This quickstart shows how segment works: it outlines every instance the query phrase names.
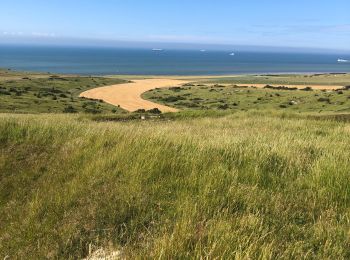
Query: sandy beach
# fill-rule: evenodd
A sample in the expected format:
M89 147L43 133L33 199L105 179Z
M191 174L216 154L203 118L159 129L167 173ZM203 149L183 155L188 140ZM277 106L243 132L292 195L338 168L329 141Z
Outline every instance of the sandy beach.
M113 105L118 106L128 111L135 111L139 109L143 109L147 110L157 108L163 112L177 112L178 110L174 108L158 104L141 98L142 93L157 88L163 88L167 87L176 86L187 83L186 81L171 79L146 79L142 80L135 80L131 83L121 84L97 88L86 91L80 94L80 98L81 97L96 99L101 99L108 103Z

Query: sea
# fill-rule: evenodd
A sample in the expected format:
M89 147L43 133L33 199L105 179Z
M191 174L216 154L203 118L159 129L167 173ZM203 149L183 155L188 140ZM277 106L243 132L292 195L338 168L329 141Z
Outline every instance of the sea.
M222 75L245 74L322 73L350 73L350 62L345 62L350 59L350 54L328 53L297 53L239 51L187 50L164 50L116 48L81 47L65 47L19 46L0 45L0 68L7 68L15 70L87 75L110 75L114 74L125 75ZM345 61L338 63L338 58Z

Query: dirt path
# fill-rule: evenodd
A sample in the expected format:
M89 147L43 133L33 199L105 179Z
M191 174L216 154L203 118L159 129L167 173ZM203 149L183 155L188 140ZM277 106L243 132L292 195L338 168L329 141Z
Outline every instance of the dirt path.
M84 92L79 95L82 97L96 99L101 99L110 104L117 106L119 105L122 108L129 111L135 111L139 109L143 109L147 110L157 108L163 112L174 112L178 111L177 109L155 103L141 98L142 93L157 88L163 88L167 87L176 86L187 83L185 81L170 79L145 79L143 80L135 80L131 83L124 84L120 84L109 86L92 89Z

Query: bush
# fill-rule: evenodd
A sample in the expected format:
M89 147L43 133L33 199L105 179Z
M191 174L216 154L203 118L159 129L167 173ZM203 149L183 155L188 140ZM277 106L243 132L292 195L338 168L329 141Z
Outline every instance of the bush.
M318 101L319 102L326 102L330 103L330 98L329 98L321 97L323 98L319 98Z
M175 92L179 92L184 89L180 87L170 87L169 90L171 90Z
M263 88L265 89L269 89L280 90L292 90L290 91L298 90L298 88L294 87L278 86L277 87L269 85L267 85Z
M63 111L65 113L77 113L77 110L71 105L69 105L65 107Z
M5 89L0 89L0 95L11 95L11 93Z
M189 100L193 101L203 101L203 99L201 98L194 98Z
M146 113L146 110L144 109L139 109L134 112L136 113Z
M175 102L181 100L185 100L186 98L179 96L168 96L170 97L166 97L162 99L164 102Z
M161 114L162 113L158 108L154 108L152 109L147 111L148 113L155 114Z
M103 112L97 108L86 108L85 111L85 113L95 114L99 114ZM70 113L74 113L76 112L72 112Z
M219 104L218 109L222 110L226 110L230 107L226 104L222 104L224 105L220 105Z
M307 87L300 90L304 91L312 91L314 90L310 87Z

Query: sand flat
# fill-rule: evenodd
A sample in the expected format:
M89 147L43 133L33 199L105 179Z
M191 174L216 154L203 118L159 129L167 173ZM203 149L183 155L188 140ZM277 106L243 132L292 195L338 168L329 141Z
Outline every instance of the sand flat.
M174 79L145 79L143 80L134 80L133 82L124 84L120 84L97 88L86 91L80 94L80 98L81 97L104 100L107 103L117 106L119 105L122 108L129 111L135 111L139 109L143 109L147 110L157 108L163 112L177 112L178 109L159 104L146 100L142 99L141 95L146 92L152 89L169 87L176 86L187 83L187 81L178 80Z

